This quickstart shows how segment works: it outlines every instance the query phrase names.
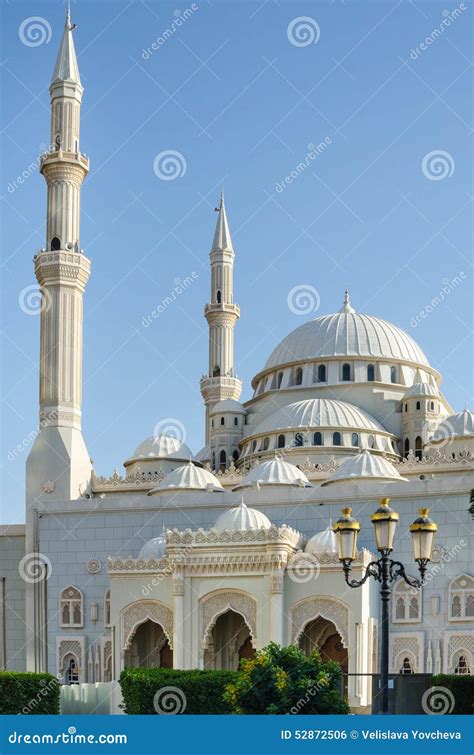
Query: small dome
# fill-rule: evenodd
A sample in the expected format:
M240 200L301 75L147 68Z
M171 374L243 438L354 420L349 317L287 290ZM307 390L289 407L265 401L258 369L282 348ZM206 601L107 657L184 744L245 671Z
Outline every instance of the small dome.
M164 533L157 537L153 538L145 543L140 550L138 558L146 560L153 558L160 558L164 556L166 551L166 539Z
M328 528L316 534L309 539L305 547L305 552L315 555L319 555L324 553L337 554L338 552L337 536L330 525Z
M251 431L251 436L264 434L280 430L304 428L308 430L315 428L347 428L386 433L388 432L376 419L367 412L359 407L347 402L334 399L315 398L295 402L279 408L265 417L255 429Z
M217 519L213 528L220 533L226 530L235 531L267 529L272 526L270 521L266 515L253 508L248 508L242 499L241 505L236 506L221 514Z
M443 420L439 425L429 441L431 443L446 441L448 438L465 437L474 435L474 414L466 409L463 411L452 415Z
M124 462L125 466L142 459L167 459L188 460L193 457L192 451L185 443L170 435L162 434L145 439L139 444L131 458Z
M440 395L438 389L432 385L426 382L417 382L412 385L404 394L404 398L419 397L425 397L440 398Z
M223 413L230 412L236 414L246 414L246 410L241 403L233 399L224 399L224 400L217 402L210 410L209 414L212 415L219 413Z
M190 491L202 490L210 492L220 492L225 490L217 478L212 473L205 469L200 467L196 467L191 461L188 464L178 467L164 477L158 486L149 491L148 495L155 495L166 491L177 490L181 492Z
M330 478L322 483L322 487L337 482L356 481L369 481L392 482L407 481L389 461L383 457L372 454L369 450L366 449L357 455L346 458Z
M311 484L304 473L294 465L277 458L264 462L251 469L243 481L234 489L238 489L243 487L277 485L288 485L302 487L310 487Z

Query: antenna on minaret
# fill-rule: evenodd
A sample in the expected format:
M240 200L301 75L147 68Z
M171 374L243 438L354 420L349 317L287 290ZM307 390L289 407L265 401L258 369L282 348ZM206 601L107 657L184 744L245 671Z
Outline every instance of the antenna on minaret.
M70 4L70 0L67 0L66 20L66 26L67 28L71 28L71 21Z

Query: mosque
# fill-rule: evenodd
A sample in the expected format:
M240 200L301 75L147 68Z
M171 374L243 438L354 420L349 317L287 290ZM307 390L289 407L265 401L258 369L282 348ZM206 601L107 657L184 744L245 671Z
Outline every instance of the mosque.
M145 438L124 462L124 473L103 477L93 468L81 430L83 299L92 264L80 246L80 191L90 163L79 147L82 89L69 11L51 83L51 149L42 157L41 172L47 183L46 246L34 256L35 275L41 291L39 431L26 463L26 524L0 527L0 668L53 672L66 683L116 680L124 666L231 669L271 641L297 644L307 653L317 646L324 657L339 661L346 673L346 694L353 711L364 710L371 703L371 675L379 670L380 602L377 582L369 580L358 590L345 584L332 525L343 507L351 506L361 528L352 574L358 579L376 551L370 518L380 496L388 495L400 517L395 543L395 557L403 561L409 575L417 576L408 530L420 507L428 507L439 528L424 586L414 590L401 581L393 585L390 627L390 671L474 673L474 583L469 505L474 482L474 414L453 409L441 391L442 378L413 338L395 325L371 315L359 313L346 290L337 312L317 317L295 329L273 350L252 382L253 397L241 402L242 385L234 366L234 329L240 313L233 291L234 250L223 196L210 252L210 299L204 311L209 330L209 364L200 384L205 410L205 443L195 454L176 433Z

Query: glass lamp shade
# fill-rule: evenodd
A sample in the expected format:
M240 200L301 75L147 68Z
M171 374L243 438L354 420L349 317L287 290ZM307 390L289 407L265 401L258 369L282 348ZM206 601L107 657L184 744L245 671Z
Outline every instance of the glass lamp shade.
M376 546L379 551L391 551L393 548L393 544L396 526L399 519L399 514L389 507L390 498L381 498L379 502L380 506L374 513L371 518L374 527Z
M333 530L338 536L339 561L352 561L356 558L357 538L360 528L360 524L351 516L352 512L352 508L343 508L342 515L334 525Z
M422 507L419 511L420 516L416 519L410 527L410 531L412 536L413 556L415 561L430 561L431 559L435 534L437 530L437 524L430 519L428 515L430 509Z

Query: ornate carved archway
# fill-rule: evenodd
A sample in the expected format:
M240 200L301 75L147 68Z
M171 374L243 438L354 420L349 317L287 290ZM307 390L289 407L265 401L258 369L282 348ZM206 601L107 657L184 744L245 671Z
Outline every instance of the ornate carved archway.
M147 620L151 620L157 624L161 625L171 648L173 647L173 612L169 607L159 601L149 600L141 600L130 604L123 609L121 613L121 625L122 647L124 651L129 650L136 628L141 624Z
M301 635L307 623L320 617L332 622L336 628L341 638L344 647L348 648L349 607L338 599L323 597L310 597L302 600L292 607L291 612L291 628L290 635L292 644L298 644Z
M203 597L200 602L201 648L206 648L209 643L212 630L219 616L229 610L231 610L241 615L249 628L252 644L255 648L256 642L256 617L257 605L255 600L249 594L236 590L224 590L211 593Z

